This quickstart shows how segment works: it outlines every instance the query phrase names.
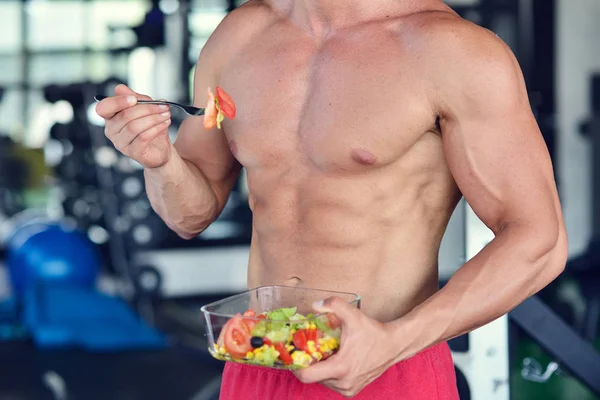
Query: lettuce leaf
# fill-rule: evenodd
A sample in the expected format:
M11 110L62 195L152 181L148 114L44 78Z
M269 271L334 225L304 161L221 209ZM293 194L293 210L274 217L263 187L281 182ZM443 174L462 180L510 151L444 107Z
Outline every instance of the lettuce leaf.
M271 320L276 321L287 321L296 314L297 307L292 307L294 308L281 308L267 313L267 317Z

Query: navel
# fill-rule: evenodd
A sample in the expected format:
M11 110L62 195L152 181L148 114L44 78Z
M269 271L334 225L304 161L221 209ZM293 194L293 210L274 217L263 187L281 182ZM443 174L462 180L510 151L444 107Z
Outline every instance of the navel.
M376 158L374 154L373 154L368 151L361 149L353 149L351 152L351 156L353 160L361 164L366 165L370 165L375 164L376 160Z
M300 286L302 281L299 277L295 276L285 280L284 282L284 286L298 287Z

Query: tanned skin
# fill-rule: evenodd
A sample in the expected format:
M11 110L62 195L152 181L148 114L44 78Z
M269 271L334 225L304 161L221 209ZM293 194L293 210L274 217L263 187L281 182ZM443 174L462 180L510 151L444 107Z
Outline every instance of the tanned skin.
M155 210L177 234L190 239L206 229L219 215L243 166L247 172L253 227L247 287L278 284L359 293L363 300L360 312L333 298L317 309L336 313L345 328L339 354L296 374L303 383L319 382L350 398L394 364L434 345L470 331L498 318L547 285L562 272L567 256L567 239L549 154L533 115L519 65L510 50L495 34L462 19L440 0L251 0L225 17L200 54L195 75L195 106L205 106L208 87L222 86L234 99L238 108L236 119L224 121L224 129L204 130L202 116L185 120L174 145L168 140L169 111L160 107L136 104L134 100L147 98L122 85L116 89L115 96L101 102L96 109L106 121L106 134L120 151L144 165L148 195ZM449 219L462 195L496 238L459 270L442 290L438 289L438 251Z

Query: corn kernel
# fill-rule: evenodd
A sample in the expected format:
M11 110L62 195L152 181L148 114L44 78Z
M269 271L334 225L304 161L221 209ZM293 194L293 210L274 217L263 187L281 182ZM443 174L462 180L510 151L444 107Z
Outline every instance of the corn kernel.
M312 352L312 357L317 360L320 361L322 358L322 354L318 352L314 352L313 354Z
M253 352L249 352L246 354L246 358L249 359L253 359L254 355L254 353Z
M286 345L286 349L289 353L290 352L294 349L294 346L290 345Z
M213 344L214 349L218 351L219 349L219 345L216 343Z
M224 347L220 347L218 351L220 355L221 354L226 354L227 352L225 348Z
M307 341L307 347L310 353L316 352L316 349L315 342L311 340L309 341Z

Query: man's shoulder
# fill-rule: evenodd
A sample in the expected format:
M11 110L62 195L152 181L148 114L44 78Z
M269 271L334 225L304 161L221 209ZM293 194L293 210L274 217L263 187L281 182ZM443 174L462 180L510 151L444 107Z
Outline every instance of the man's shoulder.
M224 61L241 50L246 45L251 42L252 38L273 22L276 17L271 8L262 1L258 0L249 0L226 15L211 35L203 48L201 56L212 59L216 57Z
M518 80L520 71L516 58L508 45L495 33L470 21L464 19L452 12L429 12L414 16L408 27L410 39L410 47L419 63L420 70L427 74L432 81L442 84L467 80L482 83L486 81L493 81L499 84L508 83Z
M255 31L263 28L271 22L276 16L271 7L266 2L258 0L249 0L233 10L229 12L215 31L213 35L236 35L242 32Z
M414 41L419 44L411 47L415 49L420 71L425 76L434 109L447 108L449 104L470 104L472 107L474 102L493 104L500 108L519 103L525 90L521 71L517 60L509 46L494 32L450 13L432 13L416 17L412 26Z
M497 34L485 28L463 18L453 12L447 11L430 11L413 15L409 21L409 29L414 40L419 43L418 49L423 50L432 55L443 55L454 54L464 57L489 55L495 51L503 50L507 47Z

